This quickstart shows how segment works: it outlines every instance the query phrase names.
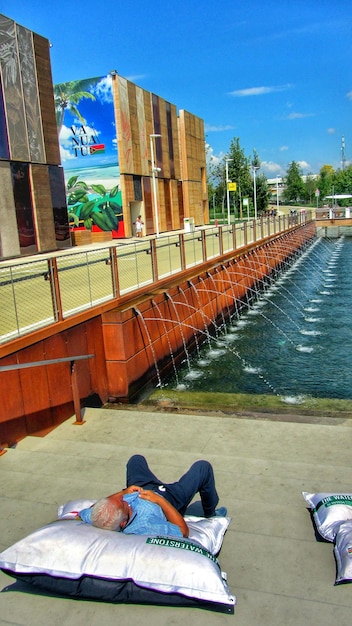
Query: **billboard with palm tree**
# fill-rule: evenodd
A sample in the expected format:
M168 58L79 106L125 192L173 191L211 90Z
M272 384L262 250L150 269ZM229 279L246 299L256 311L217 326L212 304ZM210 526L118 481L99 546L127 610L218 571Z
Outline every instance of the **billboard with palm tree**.
M54 86L55 107L62 164L64 169L69 218L71 229L79 229L112 231L114 236L123 236L122 207L118 150L112 91L112 82L111 75L61 83Z

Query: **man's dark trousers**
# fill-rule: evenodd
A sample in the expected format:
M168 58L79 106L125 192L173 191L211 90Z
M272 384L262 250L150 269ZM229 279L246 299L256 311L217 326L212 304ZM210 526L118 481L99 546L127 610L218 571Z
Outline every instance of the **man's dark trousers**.
M178 510L183 515L196 493L200 494L205 517L210 517L215 515L215 508L219 500L215 485L214 475L212 466L208 461L202 460L196 461L190 468L177 482L171 483L164 483L157 478L150 470L146 460L142 455L134 455L128 460L126 476L127 486L135 485L158 492Z

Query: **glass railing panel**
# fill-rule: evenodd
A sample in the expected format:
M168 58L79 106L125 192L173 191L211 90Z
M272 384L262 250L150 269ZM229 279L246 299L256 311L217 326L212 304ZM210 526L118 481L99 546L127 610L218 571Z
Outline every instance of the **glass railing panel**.
M201 232L197 233L185 234L184 239L185 254L186 264L186 268L202 263L203 259L202 243Z
M206 251L207 259L210 259L220 255L220 243L219 232L218 228L213 228L215 229L210 229L205 231L206 245Z
M58 273L58 277L60 288L63 316L67 316L72 315L91 306L93 298L92 299L89 269L88 258L87 252L67 255L58 257L57 261Z
M232 227L227 225L222 228L223 248L224 253L228 252L232 250L233 250L233 240Z
M146 239L145 242L132 243L120 246L116 250L117 254L119 287L120 295L149 284L153 282L153 278L152 259L150 242Z
M164 236L161 238L156 240L157 259L158 273L158 277L161 278L181 271L181 262L180 239L178 235L172 236Z
M50 280L48 270L48 265L46 259L37 262L33 262L0 267L0 287L1 291L0 304L0 341L5 342L34 331L55 321Z

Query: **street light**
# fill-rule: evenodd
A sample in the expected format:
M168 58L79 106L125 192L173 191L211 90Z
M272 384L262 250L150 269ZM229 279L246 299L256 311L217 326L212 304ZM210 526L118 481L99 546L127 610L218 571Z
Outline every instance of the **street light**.
M161 171L161 168L155 166L154 151L154 139L162 136L159 134L150 134L150 145L151 155L152 177L153 189L154 209L156 229L156 237L159 237L159 226L158 205L158 201L156 183L156 174Z
M260 169L260 167L252 164L253 175L254 179L254 213L255 211L254 219L257 220L257 203L256 184L256 171Z
M277 213L278 215L279 207L279 177L277 174L276 179L276 184L277 200Z
M226 158L225 160L226 176L226 181L227 201L227 205L228 221L229 226L230 224L230 210L229 191L229 187L228 168L228 163L233 161L234 160L230 158Z

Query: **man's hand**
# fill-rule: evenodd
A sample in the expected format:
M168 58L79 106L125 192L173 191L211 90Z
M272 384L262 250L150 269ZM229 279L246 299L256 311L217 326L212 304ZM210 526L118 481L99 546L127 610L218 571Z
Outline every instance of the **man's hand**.
M159 505L163 512L167 520L171 523L177 525L180 529L184 537L188 537L189 533L189 529L182 515L163 497L157 493L150 490L142 490L139 495L139 498L144 499Z
M139 497L146 500L153 502L157 504L160 504L159 499L160 501L161 496L151 490L141 490L140 496Z
M130 486L122 490L124 491L121 491L125 494L128 493L139 492L143 491L143 488L139 486L133 485Z

